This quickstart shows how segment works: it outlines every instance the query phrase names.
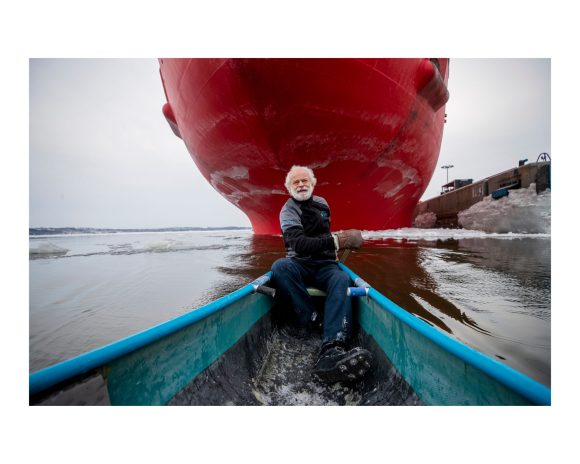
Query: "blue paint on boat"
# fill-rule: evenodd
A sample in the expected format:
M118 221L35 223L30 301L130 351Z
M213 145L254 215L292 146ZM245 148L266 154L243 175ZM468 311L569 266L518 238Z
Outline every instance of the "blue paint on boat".
M31 397L45 394L90 374L98 373L106 387L111 404L157 405L166 404L179 392L219 359L248 333L271 311L273 299L259 291L269 280L272 273L268 273L241 288L213 302L174 319L119 341L31 374L29 392ZM353 302L356 319L363 332L374 340L387 359L424 404L445 405L532 404L551 405L551 390L517 371L455 340L404 310L376 290L347 267L340 263L357 287L349 289ZM250 344L246 348L253 351L254 346Z
M174 319L160 324L144 331L110 344L30 374L29 379L29 395L35 395L67 380L81 375L99 367L106 365L126 355L158 341L204 319L213 314L254 293L257 286L261 285L268 281L271 275L270 271L258 279L231 293L208 304Z
M485 374L519 395L532 404L551 405L551 390L547 387L517 371L473 349L446 335L404 310L380 293L371 287L368 291L369 298L377 303L383 310L387 311L414 331L455 357L463 361L468 365ZM384 332L384 328L370 327L365 327L361 320L362 327L372 336L376 336L376 332ZM350 278L356 282L359 277L352 271L340 262L339 266L348 273ZM418 379L413 379L414 375L406 375L409 382L417 392ZM387 357L396 365L390 353L386 352ZM456 379L455 383L459 383L460 379Z

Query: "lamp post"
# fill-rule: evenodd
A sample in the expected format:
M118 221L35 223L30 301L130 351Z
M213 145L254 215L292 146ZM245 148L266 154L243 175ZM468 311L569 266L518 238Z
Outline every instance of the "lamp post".
M447 173L447 182L445 183L448 183L448 173L449 169L453 168L455 166L451 165L445 165L441 166L442 169L446 169Z

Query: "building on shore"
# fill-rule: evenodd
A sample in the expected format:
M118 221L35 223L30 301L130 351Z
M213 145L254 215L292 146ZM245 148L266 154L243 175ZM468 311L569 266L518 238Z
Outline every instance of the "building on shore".
M475 182L471 179L456 179L442 186L442 191L439 196L420 202L415 209L413 216L413 222L416 227L454 228L460 227L458 220L458 213L481 201L490 194L494 200L509 195L509 190L527 188L534 182L536 186L536 194L550 188L551 182L550 168L551 162L548 153L542 153L538 158L538 162L526 164L524 160L520 161L519 166L485 178Z

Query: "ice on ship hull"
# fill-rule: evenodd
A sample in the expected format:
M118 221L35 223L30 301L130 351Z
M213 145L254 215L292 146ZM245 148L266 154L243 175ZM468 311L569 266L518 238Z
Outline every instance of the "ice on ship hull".
M332 226L334 230L351 228L378 230L410 226L415 206L428 185L436 165L441 143L447 98L448 59L159 59L160 70L167 101L162 110L176 135L182 138L191 156L201 172L214 188L249 217L255 234L279 234L279 212L288 195L283 186L285 174L293 164L310 166L319 180L315 193L328 199L332 209Z

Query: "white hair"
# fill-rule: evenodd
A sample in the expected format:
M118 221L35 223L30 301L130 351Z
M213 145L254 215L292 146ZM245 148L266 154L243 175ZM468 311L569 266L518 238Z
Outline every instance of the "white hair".
M317 180L312 170L308 167L304 166L294 165L288 172L285 179L285 186L289 193L291 193L291 176L296 170L301 169L306 170L310 181L313 188L316 184Z

